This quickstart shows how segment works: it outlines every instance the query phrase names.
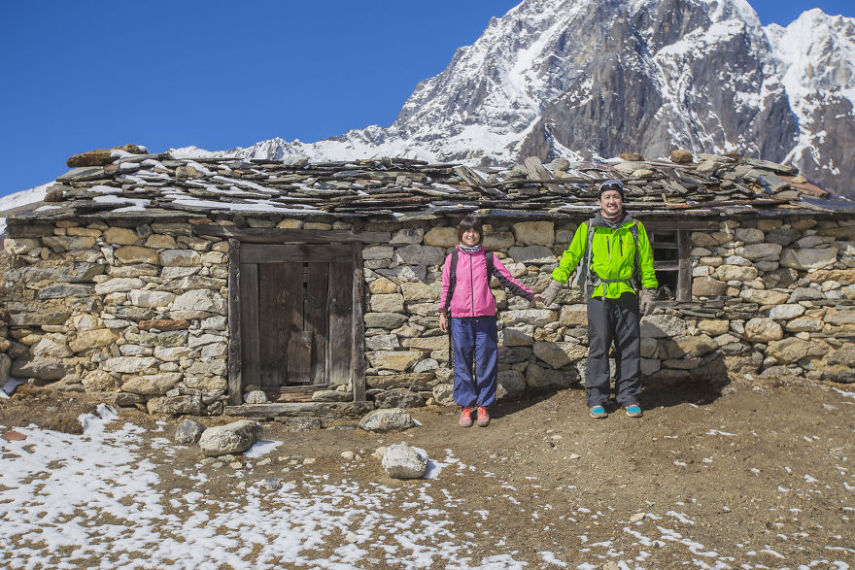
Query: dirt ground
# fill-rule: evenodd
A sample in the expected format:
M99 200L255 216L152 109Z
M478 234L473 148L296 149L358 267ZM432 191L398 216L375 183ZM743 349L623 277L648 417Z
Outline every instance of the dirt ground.
M459 428L456 409L435 407L410 410L421 425L404 433L371 434L355 427L356 419L331 422L322 429L296 430L277 422L264 422L264 439L285 442L264 461L237 458L253 464L242 485L275 477L294 482L321 474L355 481L366 488L377 482L393 490L413 491L428 484L431 495L457 497L457 506L446 514L457 536L466 537L473 566L501 550L529 567L618 568L844 568L855 567L855 386L823 384L800 379L728 382L722 385L647 386L642 395L644 418L631 419L615 408L606 420L588 418L582 389L564 390L527 401L496 405L490 427ZM0 400L0 425L73 430L77 414L93 410L98 401L84 395L23 387L10 400ZM237 482L223 462L202 461L198 447L180 447L167 458L161 445L144 450L157 469L164 489L193 488L199 482L180 473L205 471L207 496L232 497ZM373 453L378 447L401 441L416 445L445 466L436 480L399 481L386 477ZM179 419L151 417L134 410L120 409L120 418L170 438ZM394 500L383 507L388 515L413 516L412 510ZM359 567L394 567L379 553ZM319 556L343 539L333 535L315 548ZM233 418L199 418L209 426Z

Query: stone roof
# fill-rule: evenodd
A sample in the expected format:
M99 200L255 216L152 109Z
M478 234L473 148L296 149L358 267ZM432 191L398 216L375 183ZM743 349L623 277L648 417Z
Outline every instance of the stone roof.
M802 178L794 167L745 157L703 154L695 158L685 151L675 151L670 160L645 160L633 155L601 162L572 163L559 158L544 166L536 157L512 168L474 168L458 164L431 164L410 159L388 158L329 163L313 163L304 157L289 157L282 160L242 160L233 158L179 159L167 154L148 154L140 147L125 147L137 152L118 149L93 151L69 158L69 166L79 165L60 177L48 189L44 202L9 214L10 218L64 219L81 216L112 218L153 218L222 215L331 219L347 217L423 219L448 213L477 210L484 216L554 216L586 214L596 208L596 192L601 180L620 178L626 186L625 208L637 214L713 216L755 212L768 215L791 213L855 213L855 202L833 195Z

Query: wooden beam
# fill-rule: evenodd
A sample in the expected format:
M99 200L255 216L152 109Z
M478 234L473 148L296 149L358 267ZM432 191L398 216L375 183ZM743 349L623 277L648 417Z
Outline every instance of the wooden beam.
M678 230L677 237L679 267L676 296L676 301L691 301L692 297L691 288L692 281L690 255L691 246L690 233L688 230Z
M305 244L284 245L243 243L241 250L241 263L256 263L260 264L277 263L336 262L350 262L352 255L351 245L324 245L324 246Z
M351 360L351 382L353 390L354 401L366 401L365 371L365 340L363 314L364 288L364 276L362 252L362 247L354 242L352 246L353 252L353 294Z
M242 228L206 224L193 227L193 232L198 235L232 238L247 242L255 243L278 244L290 242L307 243L388 243L391 239L391 234L387 232L363 232L357 233L347 230L305 230L274 228Z
M240 242L235 239L229 239L228 293L228 321L229 333L228 356L228 401L231 406L242 404L241 348L241 315L240 260Z

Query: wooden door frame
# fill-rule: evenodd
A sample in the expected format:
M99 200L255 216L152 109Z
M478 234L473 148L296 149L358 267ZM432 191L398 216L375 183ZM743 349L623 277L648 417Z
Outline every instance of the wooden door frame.
M228 401L230 405L242 405L242 351L240 302L241 298L240 279L241 247L243 243L259 245L282 245L287 242L298 246L302 244L327 245L349 245L351 250L350 259L353 265L351 352L350 370L353 400L359 402L366 401L365 368L365 339L363 314L364 278L362 244L383 237L372 232L360 235L349 232L325 231L266 230L262 232L210 226L199 229L207 233L229 238L228 275L228 318L229 326L228 361Z

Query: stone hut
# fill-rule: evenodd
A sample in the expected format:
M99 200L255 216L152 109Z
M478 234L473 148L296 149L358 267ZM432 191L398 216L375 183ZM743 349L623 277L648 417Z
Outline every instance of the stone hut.
M451 402L447 336L438 331L437 311L442 261L456 242L455 225L465 213L476 212L485 220L486 245L530 288L541 291L577 226L596 212L596 188L601 180L621 177L627 188L626 208L649 227L661 290L657 311L643 320L643 372L649 380L699 381L728 375L800 375L819 381L852 382L855 359L855 205L807 182L792 167L737 156L673 154L671 160L645 161L639 155L588 164L530 159L510 170L390 159L321 164L291 157L280 160L188 159L127 147L72 156L72 169L49 186L43 201L2 213L6 217L0 358L12 376L71 390L115 393L116 403L169 414L256 414L269 417L295 413L360 413L371 408ZM535 306L495 288L499 309L501 398L580 384L587 350L585 309L579 290L567 287L552 307Z

